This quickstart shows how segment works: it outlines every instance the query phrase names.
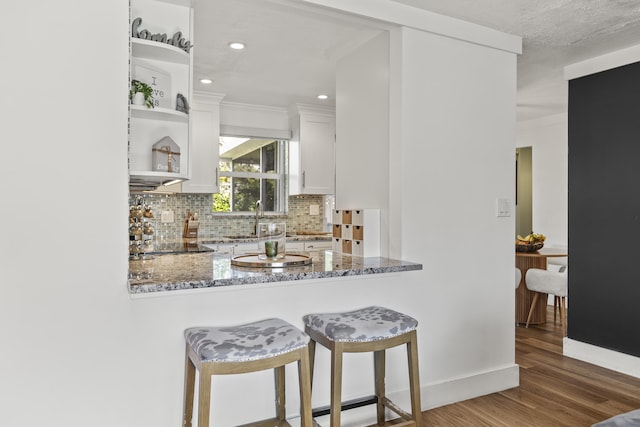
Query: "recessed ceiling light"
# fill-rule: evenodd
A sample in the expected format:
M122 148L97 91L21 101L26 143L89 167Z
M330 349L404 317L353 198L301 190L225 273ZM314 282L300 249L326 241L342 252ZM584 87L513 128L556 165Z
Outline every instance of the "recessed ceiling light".
M240 50L245 48L245 44L240 42L230 42L228 46L232 49L239 50Z
M210 79L204 78L199 81L203 84L211 84L212 82L212 80Z
M324 100L328 99L328 95L324 94L321 94L316 97L319 99Z

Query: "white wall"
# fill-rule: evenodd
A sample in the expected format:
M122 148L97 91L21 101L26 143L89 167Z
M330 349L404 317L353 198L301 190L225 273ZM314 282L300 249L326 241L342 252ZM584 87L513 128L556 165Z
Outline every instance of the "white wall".
M180 424L183 382L183 329L195 325L241 322L278 314L301 326L301 316L310 311L351 309L355 305L386 304L418 318L424 409L517 384L513 336L513 218L494 217L495 197L513 197L513 158L515 86L515 54L410 30L395 44L402 52L401 80L394 81L402 115L393 119L402 126L391 137L400 157L392 158L392 194L397 194L392 229L400 230L398 252L403 258L425 264L422 272L322 281L308 281L130 299L127 290L127 59L128 11L126 2L37 1L5 4L0 24L8 35L0 41L5 65L0 82L5 101L0 108L5 162L0 170L3 199L0 221L4 225L0 247L0 341L0 426L174 426ZM238 424L229 418L234 411L247 419L269 414L273 402L254 403L270 389L271 374L256 377L226 378L214 386L214 397L226 386L230 399L214 407L222 412L218 425ZM354 376L345 385L345 399L370 390L371 359L359 354L346 363L344 371ZM402 352L390 353L388 388L392 393L407 389ZM315 381L315 405L328 402L328 356L320 353L317 368L326 375ZM295 413L296 399L291 395L290 408Z
M392 68L391 90L392 108L391 153L396 153L391 162L391 195L397 199L391 205L391 219L401 237L400 250L390 254L423 263L422 288L414 297L422 300L423 312L437 321L423 324L422 334L429 342L424 343L425 379L429 382L444 382L485 372L496 373L514 363L513 233L515 217L496 217L496 198L514 199L514 170L516 55L411 29L403 29L391 32ZM509 379L517 383L517 368L514 376ZM402 55L395 58L393 53L401 50Z
M525 122L518 123L517 132L517 147L532 147L532 229L537 232L545 234L547 238L545 246L560 246L566 248L568 240L568 153L567 114L563 113Z
M0 190L3 197L0 221L3 225L0 249L0 344L0 425L13 426L149 425L135 402L143 383L153 384L153 377L144 373L140 335L126 287L127 269L127 178L128 3L120 2L62 0L57 2L15 2L3 4L0 25L8 36L2 38L3 65L0 81L1 92L8 102L1 103L3 151L8 160L0 170Z
M389 145L389 38L388 32L383 32L361 46L354 52L337 62L336 77L336 209L385 209L388 205Z

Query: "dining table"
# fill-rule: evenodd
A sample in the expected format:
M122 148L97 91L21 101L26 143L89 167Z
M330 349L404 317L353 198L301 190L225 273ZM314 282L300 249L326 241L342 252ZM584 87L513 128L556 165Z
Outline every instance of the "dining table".
M526 324L530 309L535 293L527 288L525 282L526 273L529 268L547 269L547 264L548 258L557 257L568 257L567 249L551 248L543 248L539 250L531 252L520 252L516 251L516 267L520 269L522 273L520 282L516 290L515 301L516 308L515 312L516 324ZM537 304L528 323L532 324L541 324L546 322L547 304ZM545 302L547 301L547 294L543 294L538 298Z

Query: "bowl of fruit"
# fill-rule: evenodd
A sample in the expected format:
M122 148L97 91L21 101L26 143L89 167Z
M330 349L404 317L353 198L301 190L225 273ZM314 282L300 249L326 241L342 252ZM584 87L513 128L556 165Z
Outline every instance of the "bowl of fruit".
M524 237L517 235L516 242L516 252L532 252L536 251L540 249L544 246L544 242L546 238L543 234L533 232Z

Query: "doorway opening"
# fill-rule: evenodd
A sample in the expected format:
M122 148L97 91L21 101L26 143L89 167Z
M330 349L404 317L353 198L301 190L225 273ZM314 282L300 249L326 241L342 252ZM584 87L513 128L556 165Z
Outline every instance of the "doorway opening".
M532 147L520 147L516 149L516 233L514 234L525 236L532 232Z

